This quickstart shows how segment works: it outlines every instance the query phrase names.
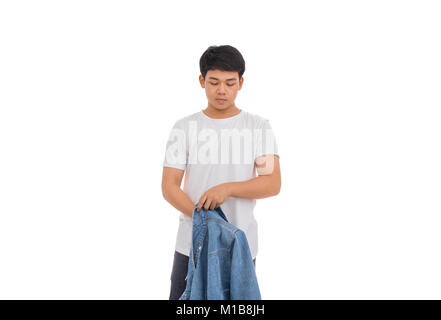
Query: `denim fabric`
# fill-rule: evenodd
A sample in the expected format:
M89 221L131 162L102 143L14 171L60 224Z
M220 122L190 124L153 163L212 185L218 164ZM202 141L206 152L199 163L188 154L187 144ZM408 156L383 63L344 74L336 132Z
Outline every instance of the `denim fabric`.
M251 254L245 234L242 230L229 223L220 207L208 211L203 208L198 212L196 203L193 214L192 246L190 250L186 287L179 300L261 300L260 292Z
M170 280L171 280L170 291L169 296L169 300L178 300L184 292L186 285L186 277L188 272L188 268L189 256L182 254L175 250L174 255L172 269ZM256 257L253 261L254 267L256 267Z

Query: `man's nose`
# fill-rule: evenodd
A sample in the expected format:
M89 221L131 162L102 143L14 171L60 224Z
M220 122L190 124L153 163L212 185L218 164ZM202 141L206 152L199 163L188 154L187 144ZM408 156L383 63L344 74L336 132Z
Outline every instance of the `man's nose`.
M225 91L225 85L221 83L218 89L218 93L224 93Z

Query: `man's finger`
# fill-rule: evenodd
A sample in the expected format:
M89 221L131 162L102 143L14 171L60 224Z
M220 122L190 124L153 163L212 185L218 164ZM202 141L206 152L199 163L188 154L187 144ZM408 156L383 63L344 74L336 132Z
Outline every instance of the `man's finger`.
M198 203L197 211L201 211L200 210L202 207L205 201L206 197L206 195L203 195L200 199Z
M212 201L213 200L210 199L206 200L206 201L204 206L205 210L209 210L210 206L212 202Z

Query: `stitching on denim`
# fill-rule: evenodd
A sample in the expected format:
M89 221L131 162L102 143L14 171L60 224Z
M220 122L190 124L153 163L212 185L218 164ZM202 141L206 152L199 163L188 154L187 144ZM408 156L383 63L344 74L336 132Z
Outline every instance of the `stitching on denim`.
M226 222L215 218L208 218L207 221L213 222L217 224L219 226L230 231L231 233L235 233L237 231L237 227L231 226Z
M209 253L208 252L208 257L211 257L217 255L218 252L221 251L226 251L228 253L232 250L229 248L220 248L216 250Z

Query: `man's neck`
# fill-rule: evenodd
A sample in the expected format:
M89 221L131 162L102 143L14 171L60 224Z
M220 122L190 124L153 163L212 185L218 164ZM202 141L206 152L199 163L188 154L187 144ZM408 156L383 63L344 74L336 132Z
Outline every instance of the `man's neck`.
M228 108L223 110L219 110L209 105L208 106L208 107L202 111L209 117L219 119L228 118L236 115L240 113L242 111L234 105Z

